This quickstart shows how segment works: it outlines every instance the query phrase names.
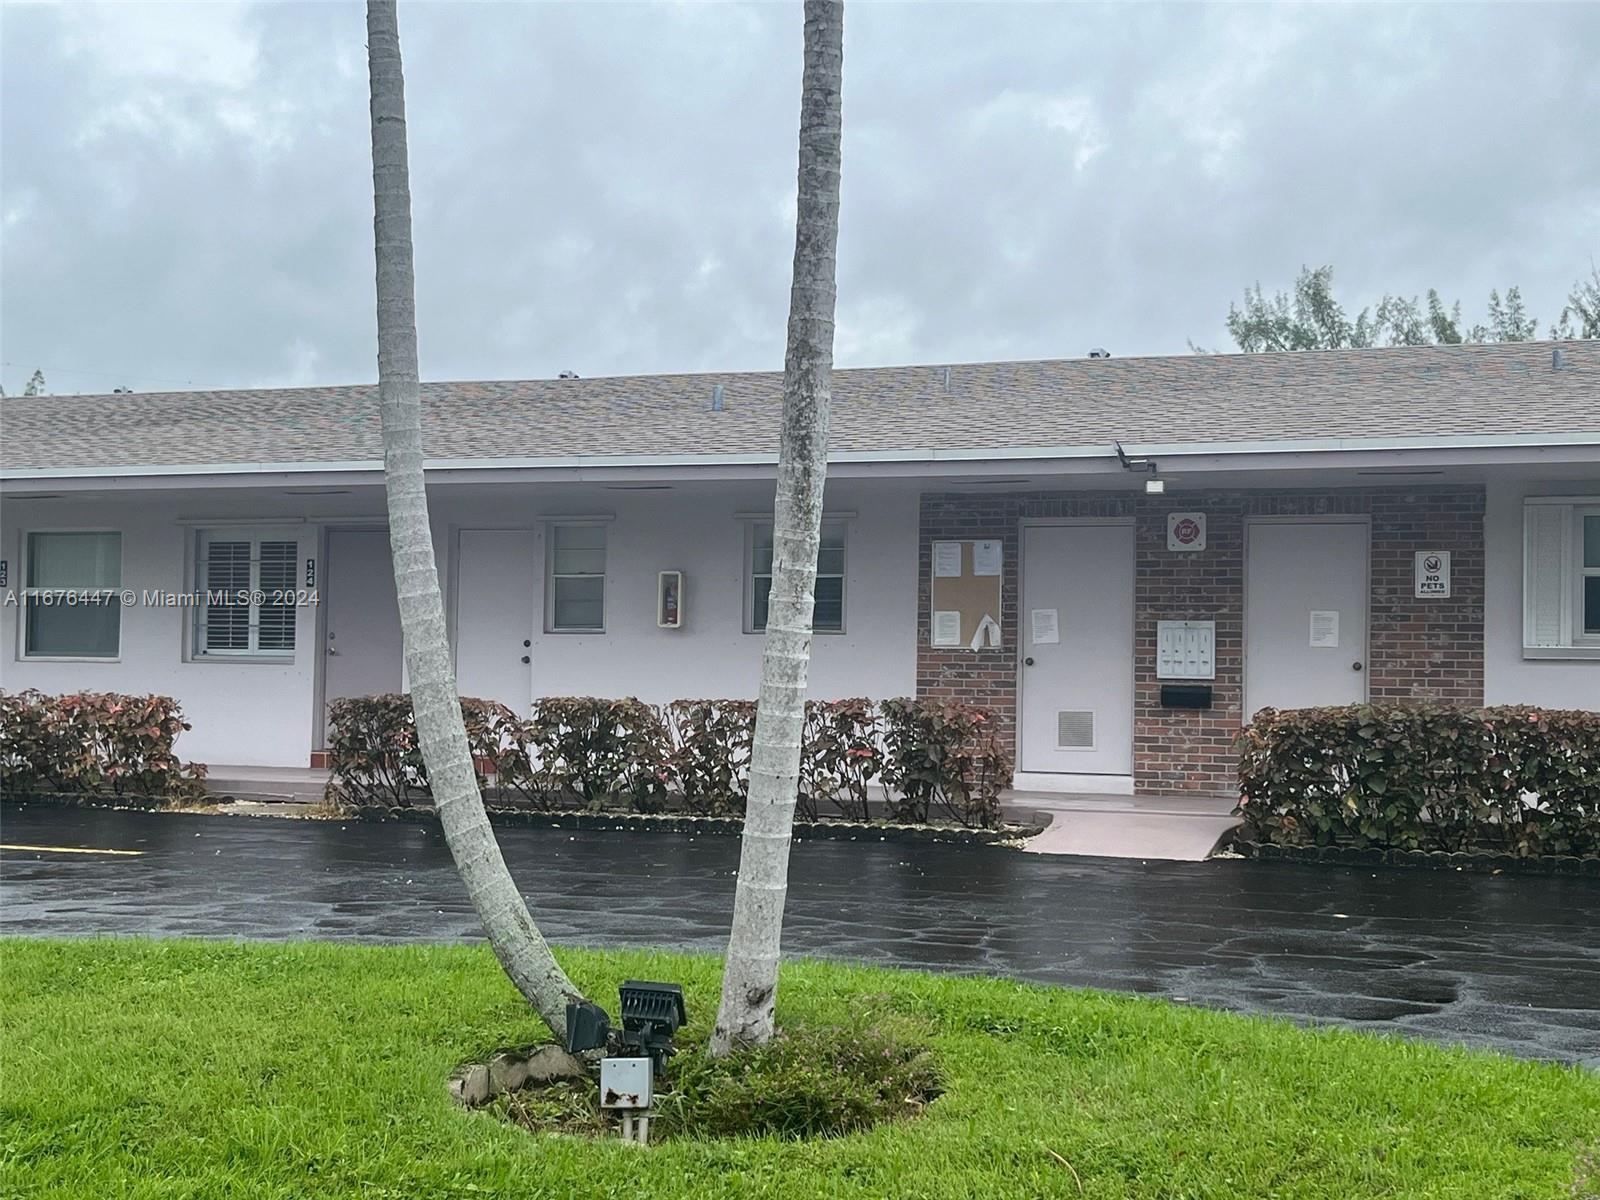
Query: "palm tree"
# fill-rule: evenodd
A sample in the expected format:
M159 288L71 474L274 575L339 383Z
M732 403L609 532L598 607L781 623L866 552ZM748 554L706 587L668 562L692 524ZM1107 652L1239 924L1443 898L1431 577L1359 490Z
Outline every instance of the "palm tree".
M721 1057L738 1046L764 1043L772 1037L790 844L796 800L826 466L836 299L836 259L840 187L843 0L805 0L804 63L800 127L797 217L774 518L772 583L751 767L751 781L730 939L711 1051Z
M486 815L465 731L449 651L424 482L404 88L395 0L368 0L367 12L373 169L380 412L390 537L415 725L446 841L492 947L508 975L558 1038L564 1038L567 1000L581 996L551 953L510 876Z

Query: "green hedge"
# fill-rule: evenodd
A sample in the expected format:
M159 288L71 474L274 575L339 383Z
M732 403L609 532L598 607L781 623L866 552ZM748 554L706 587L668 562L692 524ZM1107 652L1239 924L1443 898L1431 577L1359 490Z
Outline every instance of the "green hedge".
M482 786L539 809L650 812L676 807L693 813L742 816L747 801L756 704L742 700L681 700L660 708L630 698L552 697L538 700L526 721L495 702L466 698L461 701ZM1010 784L1010 764L985 711L968 706L909 700L807 701L797 805L803 820L832 814L855 820L870 819L869 787L878 780L887 788L887 816L925 823L932 814L971 826L990 827L999 822L999 792ZM330 704L330 797L346 805L406 806L431 799L406 695L343 699Z
M1520 856L1600 854L1600 713L1512 706L1475 710L1430 706L1358 705L1285 711L1263 709L1239 737L1242 832L1248 840L1286 845L1335 844L1446 851L1488 850Z
M65 794L192 799L203 795L204 764L181 763L173 747L179 733L190 728L177 702L166 696L84 692L52 696L32 690L16 693L0 692L0 791L9 794Z

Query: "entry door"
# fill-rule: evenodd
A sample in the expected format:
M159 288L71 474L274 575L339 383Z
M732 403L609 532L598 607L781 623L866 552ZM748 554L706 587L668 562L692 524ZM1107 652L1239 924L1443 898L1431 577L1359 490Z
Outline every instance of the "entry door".
M1246 607L1245 700L1247 718L1263 707L1291 708L1359 703L1366 699L1368 563L1368 526L1361 522L1260 522L1248 526Z
M1019 763L1025 772L1127 775L1132 771L1133 701L1134 545L1132 525L1026 526L1023 531L1023 599L1020 625L1023 656Z
M328 535L325 589L326 605L326 657L325 694L326 700L401 692L403 676L403 645L387 530L333 531Z
M459 535L456 604L456 672L460 695L498 701L525 717L531 706L531 644L542 560L535 532L524 530L462 530Z

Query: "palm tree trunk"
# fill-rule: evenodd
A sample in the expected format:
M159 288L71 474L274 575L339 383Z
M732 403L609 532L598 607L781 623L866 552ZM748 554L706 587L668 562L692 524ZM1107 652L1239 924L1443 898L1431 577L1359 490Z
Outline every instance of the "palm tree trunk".
M419 741L446 840L490 943L508 975L558 1038L564 1038L566 1001L580 995L553 957L510 876L486 815L469 750L448 645L424 482L404 88L395 0L369 0L367 11L374 191L379 393L389 527L409 683Z
M772 583L751 767L751 781L732 924L720 1005L710 1049L723 1056L738 1046L763 1043L772 1038L790 845L796 800L826 468L836 297L836 259L840 187L843 0L807 0L805 5L803 90L800 127L797 219L773 533Z

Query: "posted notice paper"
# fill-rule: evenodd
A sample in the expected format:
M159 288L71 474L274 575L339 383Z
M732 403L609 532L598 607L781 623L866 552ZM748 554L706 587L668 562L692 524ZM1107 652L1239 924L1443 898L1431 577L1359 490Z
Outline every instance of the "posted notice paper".
M936 541L933 545L933 569L935 577L960 577L962 570L962 547L960 542L944 541Z
M974 543L974 576L997 576L1001 574L1002 562L1002 543L998 540L979 540Z
M932 646L960 646L960 637L961 615L959 611L935 611L933 615L932 632Z
M1059 643L1058 609L1053 608L1030 610L1031 644L1035 645Z

